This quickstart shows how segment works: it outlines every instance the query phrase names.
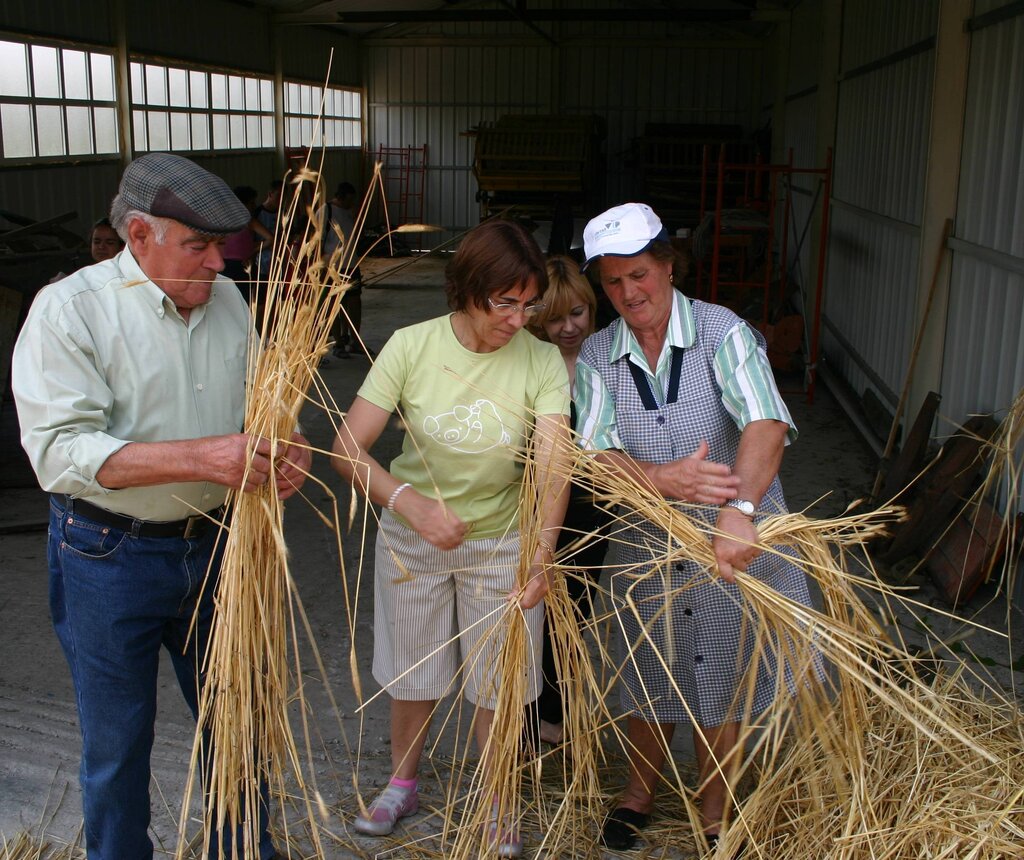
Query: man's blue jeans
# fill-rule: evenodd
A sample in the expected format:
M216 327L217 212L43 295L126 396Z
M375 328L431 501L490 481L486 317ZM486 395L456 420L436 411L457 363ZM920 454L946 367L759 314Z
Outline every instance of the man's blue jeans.
M158 666L161 647L168 649L183 695L194 717L197 713L201 678L198 668L205 653L213 618L216 575L220 565L223 540L215 527L194 538L142 538L66 511L55 498L51 500L48 552L51 609L54 626L70 667L75 690L83 748L80 774L87 850L90 860L148 860L154 853L148 830L150 819L150 755L154 738ZM260 856L265 860L273 856L264 807L261 824ZM217 843L223 841L223 855L230 857L231 833L211 841L210 857L218 857ZM189 631L198 606L195 628Z

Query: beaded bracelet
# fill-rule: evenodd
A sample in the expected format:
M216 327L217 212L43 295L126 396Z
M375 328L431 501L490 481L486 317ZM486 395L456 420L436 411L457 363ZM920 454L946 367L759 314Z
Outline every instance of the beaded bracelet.
M411 484L407 482L399 485L392 493L387 501L386 508L390 512L394 512L396 502L398 497L403 491L411 486Z

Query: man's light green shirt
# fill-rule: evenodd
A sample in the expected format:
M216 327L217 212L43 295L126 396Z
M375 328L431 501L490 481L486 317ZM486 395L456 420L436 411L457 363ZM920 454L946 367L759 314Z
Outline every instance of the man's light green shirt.
M105 489L95 478L106 459L130 442L173 441L241 431L244 417L246 364L251 328L248 308L232 281L218 276L209 302L192 310L186 323L164 291L146 277L127 248L111 260L89 266L42 290L34 301L15 347L12 373L23 444L43 489L85 499L108 510L147 520L169 521L218 507L226 499L226 488L206 482L180 483L116 490Z

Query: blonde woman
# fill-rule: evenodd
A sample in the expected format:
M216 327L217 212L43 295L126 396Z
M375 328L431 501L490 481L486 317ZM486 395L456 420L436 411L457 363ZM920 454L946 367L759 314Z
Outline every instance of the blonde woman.
M545 294L545 308L529 326L537 336L556 345L565 364L570 383L574 382L579 351L587 337L594 332L597 303L594 291L574 260L566 256L552 256L547 261L548 288ZM583 545L574 548L561 560L574 568L566 580L567 588L582 621L591 615L593 593L604 557L607 540L597 532L606 521L607 515L594 504L592 494L574 484L557 548L558 553L584 536L590 536ZM543 688L536 705L536 715L531 715L531 721L543 742L557 745L565 740L563 726L563 704L550 637L545 631L542 660ZM576 412L571 407L571 423L575 430Z

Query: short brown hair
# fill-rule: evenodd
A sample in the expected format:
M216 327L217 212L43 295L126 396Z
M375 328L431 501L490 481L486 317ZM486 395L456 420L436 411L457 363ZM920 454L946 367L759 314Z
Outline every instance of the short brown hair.
M543 339L547 339L543 326L549 320L567 315L573 308L582 302L588 306L590 313L590 333L594 331L597 306L595 293L586 277L579 270L579 266L572 258L562 255L554 255L547 259L548 288L544 295L545 309L535 318L531 319L528 325L531 330Z
M445 291L449 307L455 311L462 311L471 304L487 310L487 297L498 291L527 284L532 280L542 296L548 285L547 271L538 245L527 230L512 220L492 219L476 227L466 235L445 270Z

